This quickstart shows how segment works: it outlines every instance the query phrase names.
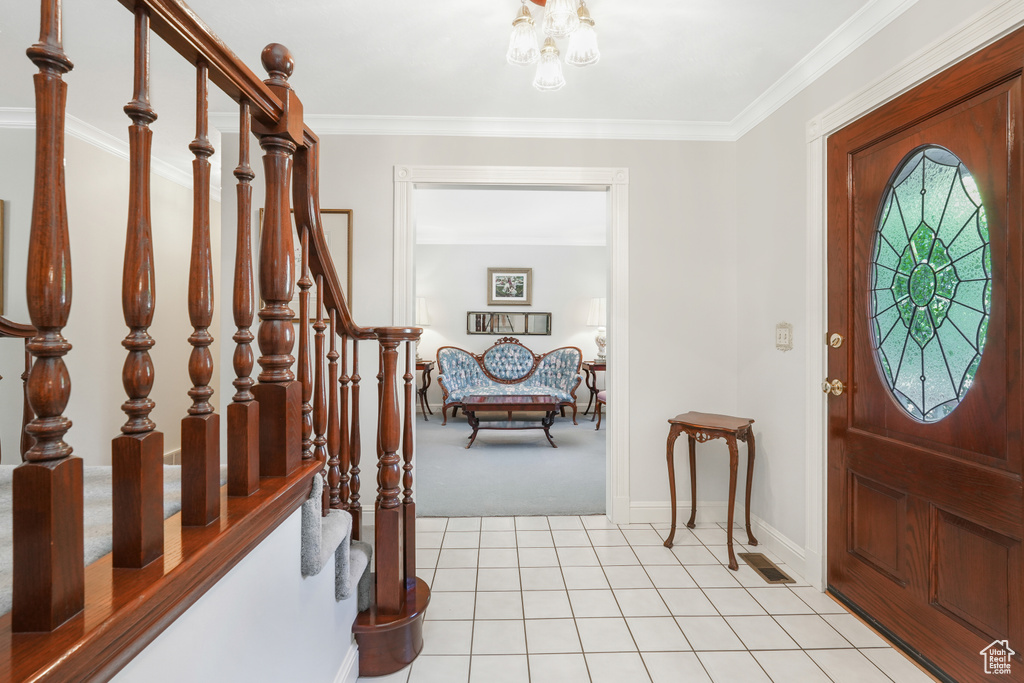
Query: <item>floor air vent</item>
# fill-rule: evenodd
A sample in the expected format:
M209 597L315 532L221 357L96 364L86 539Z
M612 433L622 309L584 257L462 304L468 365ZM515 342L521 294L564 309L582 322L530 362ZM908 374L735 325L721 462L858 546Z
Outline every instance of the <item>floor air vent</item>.
M767 582L771 584L788 583L795 583L795 580L789 576L763 554L761 553L739 553L738 556L745 562Z

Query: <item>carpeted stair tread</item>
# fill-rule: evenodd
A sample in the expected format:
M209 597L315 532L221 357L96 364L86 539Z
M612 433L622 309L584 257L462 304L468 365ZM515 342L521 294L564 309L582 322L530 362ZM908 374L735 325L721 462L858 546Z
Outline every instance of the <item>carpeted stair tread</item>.
M351 569L346 573L340 566L336 564L336 600L344 600L351 595L354 585L358 593L357 603L358 611L364 611L370 607L370 563L372 556L372 547L368 542L352 540L350 554Z

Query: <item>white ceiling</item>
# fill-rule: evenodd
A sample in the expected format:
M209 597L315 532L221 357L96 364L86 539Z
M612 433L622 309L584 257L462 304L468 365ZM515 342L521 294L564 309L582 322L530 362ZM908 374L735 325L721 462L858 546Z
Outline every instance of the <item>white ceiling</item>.
M605 246L608 226L606 210L608 201L606 192L573 190L469 187L471 188L415 189L414 194L416 244L461 244L484 245Z
M532 68L508 66L503 57L519 0L383 0L192 0L191 7L253 70L262 75L258 54L266 43L281 42L292 50L297 66L291 79L309 117L357 117L365 123L394 117L440 117L454 133L493 121L544 121L573 137L573 127L591 131L583 120L654 126L674 122L725 125L737 120L786 76L794 83L804 83L838 51L858 42L913 4L911 0L588 0L596 24L602 56L598 64L583 68L565 67L568 84L560 91L544 94L531 88ZM132 14L114 0L69 0L64 3L64 43L75 68L67 77L69 114L123 141L128 120L121 108L131 97ZM155 124L155 155L187 169L191 156L186 147L194 135L194 70L156 40L152 50L152 101L160 117ZM38 4L33 0L19 0L4 13L0 36L0 55L6 74L0 107L33 107L31 77L35 70L23 51L38 39ZM211 112L236 111L224 95L212 100ZM530 4L538 21L544 11Z

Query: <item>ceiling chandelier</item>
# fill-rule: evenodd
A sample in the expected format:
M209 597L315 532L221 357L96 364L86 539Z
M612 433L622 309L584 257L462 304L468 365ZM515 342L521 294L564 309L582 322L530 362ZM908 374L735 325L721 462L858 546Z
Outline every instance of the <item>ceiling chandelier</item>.
M538 63L533 83L534 87L542 91L560 90L565 84L556 38L569 38L564 62L580 67L596 63L600 57L594 23L587 9L585 0L530 0L535 4L546 8L540 27L546 38L540 47L534 20L525 0L521 0L522 5L514 21L506 59L510 64L523 66Z

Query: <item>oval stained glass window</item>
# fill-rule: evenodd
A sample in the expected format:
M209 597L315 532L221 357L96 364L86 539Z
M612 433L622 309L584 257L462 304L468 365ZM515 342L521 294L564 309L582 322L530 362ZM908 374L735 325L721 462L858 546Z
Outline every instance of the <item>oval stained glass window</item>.
M991 309L992 278L990 241L985 210L977 187L968 169L955 154L940 146L924 146L907 155L892 176L883 197L877 219L871 269L870 316L874 351L879 371L897 402L912 417L925 423L941 420L957 407L971 387L983 353Z

